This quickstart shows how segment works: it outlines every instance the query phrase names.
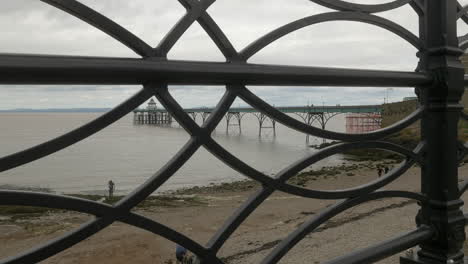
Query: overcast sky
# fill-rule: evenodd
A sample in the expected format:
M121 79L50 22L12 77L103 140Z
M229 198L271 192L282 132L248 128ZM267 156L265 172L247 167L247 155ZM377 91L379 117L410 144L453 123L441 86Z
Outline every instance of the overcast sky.
M280 64L334 67L350 67L368 69L414 71L417 62L415 48L391 33L371 25L353 22L328 22L302 29L287 36L270 45L250 59L250 63ZM0 40L2 53L23 53L131 57L138 58L136 54L112 38L80 20L37 0L2 1L0 13ZM207 10L222 29L238 51L259 37L278 27L303 17L331 11L307 0L218 0ZM0 109L23 108L111 107L124 100L141 87L135 86L76 86L64 85L22 86L2 85L0 91ZM134 33L152 46L156 45L186 11L176 0L82 0L81 2L102 13ZM373 104L382 103L388 92L389 101L398 101L407 96L415 96L412 88L398 88L388 91L383 88L298 87L249 87L262 98L274 105L337 104ZM200 26L196 22L184 35L169 53L169 59L224 61L224 58ZM215 105L223 92L223 87L183 86L173 86L169 89L184 107ZM417 18L408 6L378 15L400 24L417 35ZM359 0L354 2L365 3L385 3L389 0ZM242 101L236 101L235 105L243 105ZM460 29L460 34L468 32ZM465 5L468 0L462 1Z

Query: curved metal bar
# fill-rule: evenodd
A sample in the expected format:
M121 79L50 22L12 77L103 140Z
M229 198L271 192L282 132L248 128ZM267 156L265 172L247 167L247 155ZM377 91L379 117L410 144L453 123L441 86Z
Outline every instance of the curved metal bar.
M118 24L98 12L75 0L40 0L78 18L107 34L126 46L144 58L154 56L154 49L145 42Z
M329 13L324 13L307 17L300 19L278 28L258 39L249 45L240 52L240 57L245 60L249 59L258 52L273 42L284 36L302 28L316 24L331 21L352 21L361 22L374 25L387 30L395 34L413 45L416 49L420 50L423 46L421 41L414 34L397 24L389 20L376 16L363 13L351 12L331 12Z
M152 96L151 92L146 89L143 89L110 111L90 122L80 127L58 137L30 148L1 158L0 161L0 172L2 172L19 166L28 163L56 152L84 139L89 136L97 132L118 120L143 103Z
M178 103L170 94L168 91L167 85L153 84L148 84L147 86L154 90L156 96L158 100L163 106L176 120L190 135L190 136L194 136L200 129L199 125L188 115Z
M0 205L10 205L31 206L44 207L58 209L70 210L93 215L98 217L105 216L111 216L113 210L112 206L102 203L76 197L46 193L26 191L4 190L0 190Z
M150 219L140 215L132 213L130 213L123 219L117 219L123 222L148 231L161 236L169 240L182 246L188 250L209 263L218 264L224 264L213 252L211 249L208 250L195 241L191 239L183 234Z
M299 117L303 120L303 123L308 125L312 126L312 125L316 120L320 125L320 116L313 113L309 113L305 112L303 113L299 113L295 112L293 114ZM310 117L309 114L312 114Z
M241 60L238 53L232 44L224 33L206 11L200 17L198 21L201 26L207 33L222 53L224 55L228 62Z
M211 133L216 127L222 119L226 114L237 96L234 89L229 89L229 87L223 96L220 100L215 108L206 121L202 126L202 129L207 130L199 134L199 136L206 135L209 139Z
M69 232L62 236L47 242L36 247L28 250L18 255L4 259L0 260L2 264L14 264L37 263L66 249L74 245L96 233L103 229L112 223L112 221L105 218L95 218L97 219L91 220L84 224L79 228L70 232Z
M362 4L352 3L340 0L309 0L311 1L325 7L339 11L351 11L368 13L372 13L383 12L398 8L407 4L413 0L395 0L387 3L381 4L371 4L373 5L366 4Z
M383 198L405 198L417 200L426 203L426 197L420 194L411 192L401 191L379 191L342 201L326 209L309 220L305 222L297 229L280 242L274 250L262 260L261 264L272 264L276 263L292 248L307 235L310 233L323 223L331 218L348 209L365 202Z
M461 118L467 121L468 121L468 114L462 111L459 113L461 114Z
M423 17L425 12L424 5L422 1L423 0L415 0L411 1L410 5L417 14L419 17Z
M468 188L468 180L463 180L463 181L459 183L458 187L459 191L459 194L460 196L464 194Z
M183 110L181 106L177 102L169 93L166 86L161 86L157 84L148 84L147 87L153 89L159 101L190 134L191 138L183 148L162 168L147 181L131 193L126 196L115 205L120 209L130 209L143 200L158 188L172 176L196 151L200 146L210 138L211 131L208 130L215 127L221 121L222 117L235 99L235 94L231 91L227 91L225 95L222 99L206 124L206 127L201 129Z
M466 34L460 37L458 37L459 45L460 49L464 50L468 48L468 34Z
M249 197L249 199L244 202L241 207L237 208L236 210L216 233L210 240L207 245L210 249L216 252L223 246L225 242L255 209L260 205L273 193L274 189L270 188L262 188Z
M428 226L419 226L416 230L395 237L388 240L367 248L358 250L344 256L336 258L330 261L325 262L325 264L353 264L372 263L390 256L417 245L430 239L435 235L435 231Z
M206 7L197 20L198 22L213 41L228 61L237 61L239 60L237 51L235 49L232 44L222 30L206 11ZM200 5L199 1L191 0L179 0L186 9L194 8L196 5Z
M459 196L460 196L464 194L468 188L468 180L466 179L458 183ZM468 153L468 142L465 142L461 147L462 149L462 155L461 153L458 163L459 161L459 165L463 160L464 156Z
M468 151L468 150L467 146L468 142L464 144L463 143L459 141L458 144L458 161L459 167L462 162L463 162L464 158L466 155Z
M247 164L225 149L214 140L211 138L204 143L204 147L212 154L224 163L233 169L252 179L260 182L265 185L272 185L276 184L274 179L271 178Z
M153 176L144 183L116 203L115 207L119 208L119 210L129 210L148 197L152 193L168 180L179 168L183 166L190 157L197 151L200 146L200 142L196 138L192 137L176 155L153 175Z
M143 184L122 199L115 205L116 211L120 213L129 211L129 210L149 196L152 192L160 186L180 168L193 154L199 147L201 144L192 137L183 148L163 167L154 175ZM23 261L25 260L34 259L33 263L51 256L75 244L99 231L109 225L115 220L106 215L104 218L98 218L90 222L76 230L48 243L24 253L20 256L14 257L11 261L5 263L28 263Z
M324 130L305 124L289 116L273 107L248 90L247 87L239 91L239 97L241 98L250 105L276 121L288 127L304 133L328 139L347 141L370 140L378 139L392 134L408 126L419 119L420 119L425 110L424 107L420 107L410 115L388 127L367 133L357 134L349 134Z
M294 174L298 172L290 168L284 170L284 177L279 176L275 182L272 182L269 177L262 175L261 177L267 178L268 180L264 182L258 179L257 180L262 182L266 186L255 193L239 208L236 211L210 241L208 247L216 251L218 251L224 243L243 221L276 189L288 192L285 188L280 188L286 185L281 183L288 179L286 179L286 173ZM416 156L415 154L396 145L390 143L392 149L393 148L419 160L419 156ZM245 168L239 169L237 167L238 165L233 166L229 161L230 157L227 157L225 163L226 163L235 169L245 174ZM352 143L347 147L351 149L351 148L355 147L356 143ZM329 153L321 153L325 156L329 156ZM302 196L302 189L300 193L293 193ZM383 145L388 146L388 143L381 142ZM295 164L304 165L300 161ZM320 195L320 199L327 199L321 196ZM422 146L417 150L423 150ZM387 177L387 179L393 177L391 175ZM395 172L396 177L400 175ZM220 150L216 150L215 154ZM333 146L328 148L328 149L333 148ZM250 167L246 168L250 170ZM280 171L279 175L281 175Z
M468 39L468 34L465 34L465 35L458 37L458 39L460 43L463 42L467 41Z
M186 31L201 15L211 4L215 2L215 0L201 0L200 2L196 1L190 1L191 5L186 1L181 1L184 6L187 10L187 12L176 24L163 39L155 49L157 54L160 56L166 57L169 52L175 44Z
M421 156L418 154L422 152L423 146L419 147L417 153L412 152L397 145L385 142L358 142L342 144L331 146L304 158L278 173L276 179L271 178L251 167L227 151L213 140L209 140L204 145L208 151L209 151L219 159L232 168L250 178L260 182L263 184L287 193L310 198L331 199L341 199L346 197L350 197L375 190L391 182L400 176L416 162L420 162ZM380 178L370 183L353 188L343 190L331 191L325 191L311 190L283 183L311 164L317 162L334 154L356 148L363 148L365 147L372 147L391 151L402 154L408 157L412 157L410 161L406 161L399 167L386 177Z
M409 169L415 162L420 160L420 156L419 153L414 153L394 144L385 142L356 142L354 143L340 144L328 147L301 160L282 170L275 178L283 184L278 184L278 190L288 193L308 198L331 199L341 199L353 197L374 191L388 184L396 179ZM346 150L371 147L388 150L402 154L410 158L410 160L405 160L398 168L394 169L387 175L365 184L359 186L341 190L332 190L328 191L316 190L312 190L284 183L292 177L305 168L318 161L337 153L344 152ZM423 150L422 146L419 149Z
M464 7L458 2L457 3L457 13L458 11L457 15L458 19L462 19L465 23L466 24L468 24L468 16L466 12L467 11L462 11L466 8Z
M126 214L120 211L117 212L115 208L109 205L85 199L74 197L45 193L21 191L0 190L0 205L11 205L34 206L45 207L49 208L70 210L102 217L109 219L123 222L154 233L181 245L193 252L201 256L208 255L208 251L199 244L182 234L166 226L140 215L129 212Z
M239 59L238 53L235 49L232 44L222 30L206 11L209 6L205 6L207 7L202 7L202 11L200 16L197 19L198 22L210 37L220 50L228 61L238 61ZM194 0L178 0L187 10L194 8L198 8L196 7L203 4L199 2ZM208 4L210 5L215 1L213 1Z
M324 148L317 152L311 154L299 160L290 166L286 168L279 172L277 178L285 181L287 180L312 164L323 159L331 156L335 154L345 152L353 149L372 148L390 151L397 153L410 158L420 163L422 162L420 153L422 152L424 146L418 146L416 152L411 151L396 144L388 142L378 141L358 141L360 142L342 143L337 144Z
M462 17L467 15L468 7L468 5L462 6L459 4L457 12L457 19L463 18Z

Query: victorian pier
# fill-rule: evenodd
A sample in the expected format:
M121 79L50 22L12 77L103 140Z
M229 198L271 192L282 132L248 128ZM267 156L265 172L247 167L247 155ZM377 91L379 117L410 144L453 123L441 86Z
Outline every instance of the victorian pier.
M331 106L311 106L298 106L276 107L279 111L297 116L300 120L309 125L315 124L324 130L329 120L340 114L349 114L346 119L346 127L349 132L355 133L371 131L380 128L381 117L382 109L382 105L366 105L344 106L339 105ZM234 107L229 110L225 116L226 124L226 133L230 127L235 126L242 132L242 118L247 114L252 114L257 118L259 126L259 135L260 137L263 129L272 129L274 135L276 135L276 121L254 108L246 107ZM146 108L134 109L134 124L171 124L173 120L172 116L164 108L158 108L155 101L151 99ZM207 108L201 107L199 108L188 108L183 110L196 121L199 117L203 123L214 110L214 108Z

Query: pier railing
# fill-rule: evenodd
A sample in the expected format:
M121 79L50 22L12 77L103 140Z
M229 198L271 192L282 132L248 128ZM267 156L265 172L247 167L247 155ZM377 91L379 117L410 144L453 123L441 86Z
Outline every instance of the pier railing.
M140 84L144 87L130 98L102 116L64 135L0 159L0 171L10 170L59 151L97 132L132 111L154 95L190 135L190 139L170 161L143 184L113 206L97 202L60 195L33 192L0 190L0 205L23 205L65 209L96 215L94 219L58 238L1 261L3 263L36 263L70 247L118 221L147 230L181 245L198 255L204 263L223 263L217 253L225 242L250 214L276 190L308 198L339 200L336 204L315 215L287 236L263 259L262 263L277 263L304 237L330 218L348 209L368 201L384 198L397 197L417 200L421 204L414 230L365 249L350 253L326 263L369 263L418 245L419 249L413 257L402 258L402 263L464 263L462 249L465 239L465 220L460 197L468 188L468 182L459 183L457 168L467 151L467 146L457 140L457 125L460 117L467 118L459 102L468 81L459 58L468 45L467 36L457 37L457 21L468 23L467 9L454 0L397 0L382 4L368 5L351 3L341 0L311 0L334 11L302 18L281 27L261 37L242 50L237 51L220 28L206 11L215 0L178 0L187 11L155 49L118 24L75 0L42 0L90 24L119 41L139 55L141 59L121 58L0 54L0 84ZM168 180L200 147L204 147L225 163L248 177L261 183L262 187L236 211L206 245L201 245L185 235L131 210ZM247 60L272 42L296 30L328 21L356 21L377 26L395 34L417 48L420 61L415 72L344 69L250 64ZM420 101L420 107L405 119L393 125L377 131L361 134L349 134L326 131L303 123L277 110L248 89L245 85L263 85L415 87ZM254 169L222 147L211 137L211 133L226 113L236 98L240 98L270 118L300 132L342 142L299 160L273 177ZM375 148L396 152L407 158L400 166L377 180L355 188L329 191L312 190L288 184L287 180L306 167L331 155L356 148ZM225 94L202 126L197 125L184 111L168 91L168 84L201 85L226 85ZM227 59L225 63L167 60L166 55L189 27L197 21ZM409 5L419 20L420 31L418 36L395 23L376 14ZM421 143L413 150L384 141L386 137L419 120L421 125ZM397 178L416 163L421 166L421 191L379 190Z

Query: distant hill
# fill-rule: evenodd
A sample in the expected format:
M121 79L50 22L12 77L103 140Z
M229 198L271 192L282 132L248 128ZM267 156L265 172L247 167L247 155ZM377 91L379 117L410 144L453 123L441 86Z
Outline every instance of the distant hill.
M106 112L112 109L110 108L59 108L39 109L34 109L20 108L18 109L0 110L0 112L47 112L68 113L82 113L101 112Z

